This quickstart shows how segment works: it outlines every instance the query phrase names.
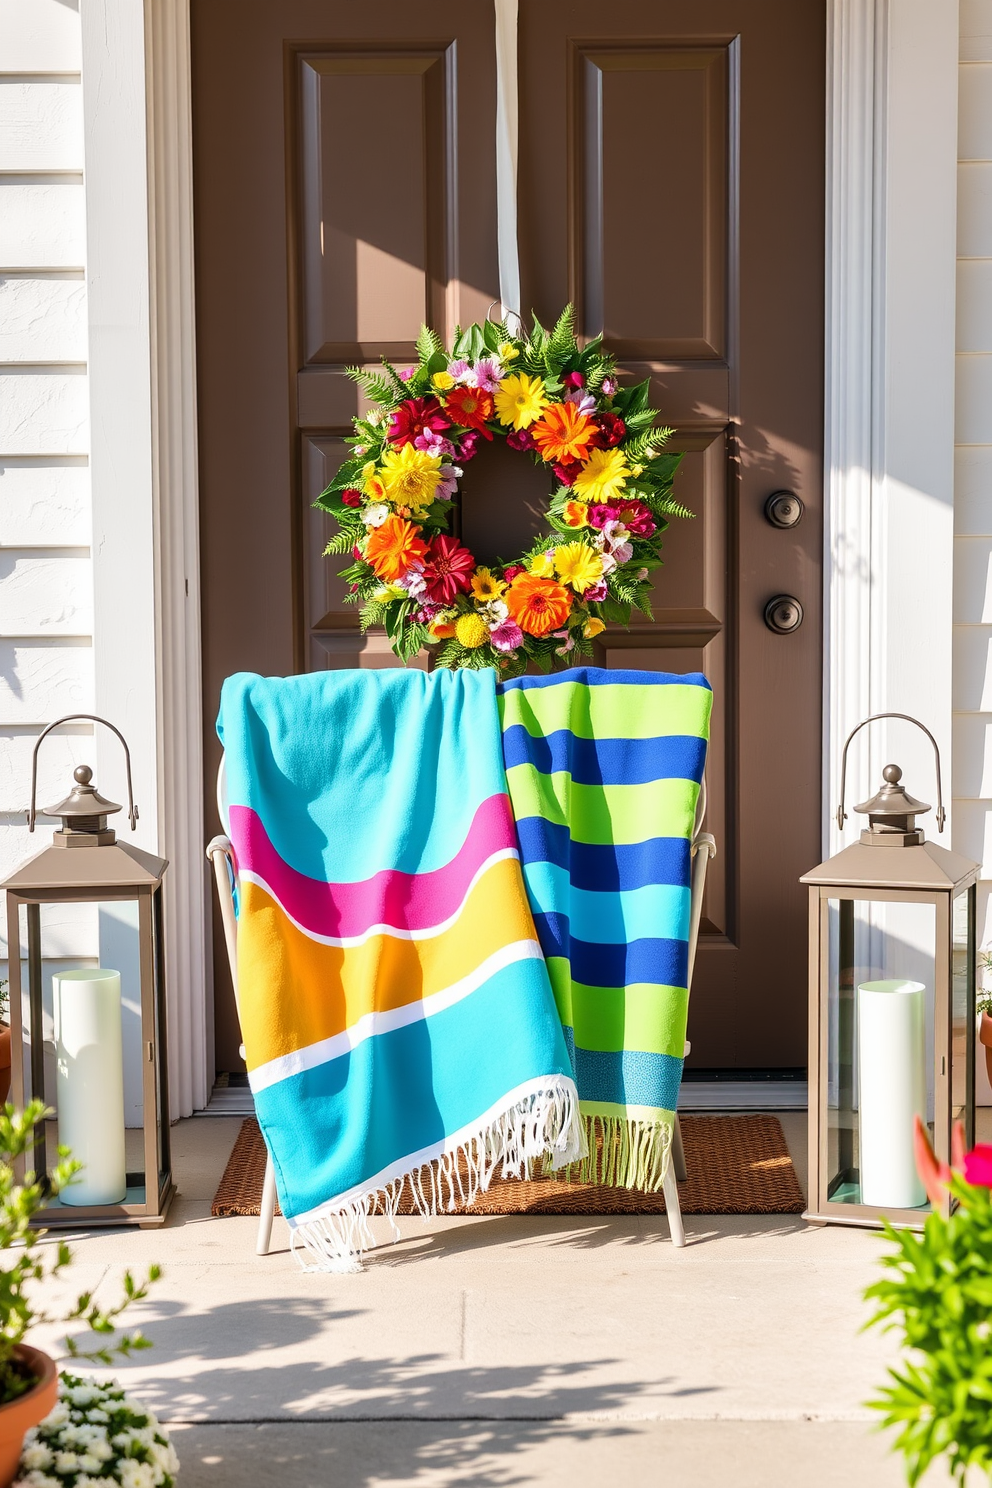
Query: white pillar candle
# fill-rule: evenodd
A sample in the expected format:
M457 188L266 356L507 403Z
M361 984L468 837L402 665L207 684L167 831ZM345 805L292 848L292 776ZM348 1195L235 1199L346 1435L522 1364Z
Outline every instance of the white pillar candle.
M61 1191L61 1201L68 1205L94 1205L120 1203L126 1196L126 1180L121 995L120 974L115 971L94 968L67 971L53 977L57 1107L59 1140L84 1167L74 1182Z
M891 979L862 983L858 989L859 1085L859 1166L862 1203L885 1208L916 1208L926 1203L926 1194L916 1170L913 1140L915 1115L926 1121L927 1080L926 1076L925 987L921 982Z

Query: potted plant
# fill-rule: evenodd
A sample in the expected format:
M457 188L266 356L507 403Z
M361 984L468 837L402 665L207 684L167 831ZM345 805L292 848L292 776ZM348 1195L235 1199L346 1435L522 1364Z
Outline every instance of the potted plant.
M890 1381L868 1405L884 1415L883 1425L899 1430L894 1446L904 1454L909 1484L915 1485L934 1459L944 1455L955 1482L964 1485L970 1468L992 1475L992 1146L977 1146L966 1155L960 1123L955 1130L954 1169L937 1163L926 1131L918 1117L916 1123L917 1168L934 1208L920 1234L882 1224L894 1248L881 1259L885 1275L864 1293L877 1309L867 1325L899 1328L911 1357L899 1368L889 1369ZM954 1210L946 1219L937 1207L950 1191Z
M47 1184L30 1170L19 1184L13 1164L33 1151L36 1127L50 1114L40 1101L33 1101L20 1114L8 1105L0 1110L0 1251L5 1252L0 1268L0 1488L8 1488L16 1474L25 1433L47 1417L56 1404L58 1378L55 1360L25 1341L32 1326L62 1322L83 1324L97 1336L100 1345L88 1351L81 1349L78 1338L70 1336L64 1341L69 1357L108 1364L113 1357L151 1346L139 1331L114 1338L120 1315L127 1306L147 1295L148 1286L161 1275L158 1267L150 1267L146 1281L138 1285L129 1271L124 1273L124 1297L115 1307L103 1308L95 1303L91 1293L83 1292L68 1312L56 1318L35 1301L44 1295L45 1286L69 1266L73 1257L68 1244L40 1245L44 1232L31 1228L31 1221L54 1194L70 1182L80 1166L63 1147ZM21 1481L31 1484L30 1474Z

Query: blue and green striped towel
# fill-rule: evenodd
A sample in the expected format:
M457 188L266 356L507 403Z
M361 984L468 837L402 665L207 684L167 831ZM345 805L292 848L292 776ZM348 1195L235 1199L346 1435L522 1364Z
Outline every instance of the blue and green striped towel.
M581 1175L591 1181L655 1191L664 1181L682 1072L688 1000L691 841L706 752L713 692L702 674L675 675L588 667L545 677L521 677L498 686L504 758L526 886L575 1073L589 1149Z

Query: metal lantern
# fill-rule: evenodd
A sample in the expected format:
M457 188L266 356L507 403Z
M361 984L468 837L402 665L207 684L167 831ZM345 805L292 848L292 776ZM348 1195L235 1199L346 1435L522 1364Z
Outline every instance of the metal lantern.
M170 1156L163 939L162 880L168 861L118 841L107 819L122 808L98 794L87 765L74 770L75 784L66 798L40 814L61 819L51 845L23 864L5 883L8 927L11 1040L11 1098L17 1108L37 1097L56 1110L61 1134L70 1105L89 1126L89 1141L73 1154L84 1162L80 1187L65 1190L42 1211L38 1221L46 1227L136 1224L147 1228L163 1222L174 1192ZM74 1020L73 1058L57 1041L55 1091L46 1088L43 1015L42 908L69 903L116 904L137 903L138 953L137 986L128 987L127 1007L140 1017L140 1042L121 1049L120 973L91 968L57 974L53 980L69 984L52 991L63 996L63 1035ZM79 718L106 724L120 740L125 754L130 826L135 831L138 815L133 797L129 749L119 729L94 715L82 714L59 719L43 731L34 746L28 827L33 833L37 814L37 763L40 744L53 729ZM137 1130L126 1135L134 1140L125 1160L122 1065L139 1051L142 1118L139 1149ZM85 1201L87 1180L117 1148L120 1186L107 1188L92 1202ZM40 1128L33 1165L38 1172L49 1172L55 1154L47 1124ZM116 977L116 1026L102 1032L98 1015ZM27 926L27 1022L24 1017L20 938L22 905ZM99 1127L100 1102L110 1100L117 1122L108 1121L105 1153Z
M927 840L915 820L932 808L906 792L898 765L889 764L877 793L853 809L869 819L858 840L801 878L809 887L809 1219L875 1227L883 1215L895 1224L921 1226L930 1207L915 1169L913 1146L914 1117L919 1115L927 1127L938 1158L949 1163L952 1124L962 1120L969 1144L974 1140L976 881L980 865ZM944 828L939 752L933 735L908 714L875 714L854 729L844 745L837 825L843 828L847 754L853 737L867 724L883 718L901 718L921 728L933 746L936 767L938 831Z

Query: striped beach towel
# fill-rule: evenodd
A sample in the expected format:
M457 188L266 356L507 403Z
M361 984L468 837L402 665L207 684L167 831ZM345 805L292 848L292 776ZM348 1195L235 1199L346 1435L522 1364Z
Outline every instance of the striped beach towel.
M406 1177L425 1215L459 1206L487 1187L493 1172L522 1175L546 1153L553 1167L575 1159L584 1148L571 1066L523 884L501 755L493 672L388 670L328 672L279 680L239 673L224 683L218 728L226 753L230 827L240 882L238 937L239 1003L250 1085L274 1167L281 1209L312 1262L325 1269L356 1269L359 1252L372 1243L368 1214L394 1212Z
M504 756L527 890L574 1067L588 1147L581 1174L587 1180L654 1191L661 1188L666 1170L682 1071L686 1029L690 898L690 846L708 736L712 694L705 677L589 668L543 677L524 677L498 685Z

